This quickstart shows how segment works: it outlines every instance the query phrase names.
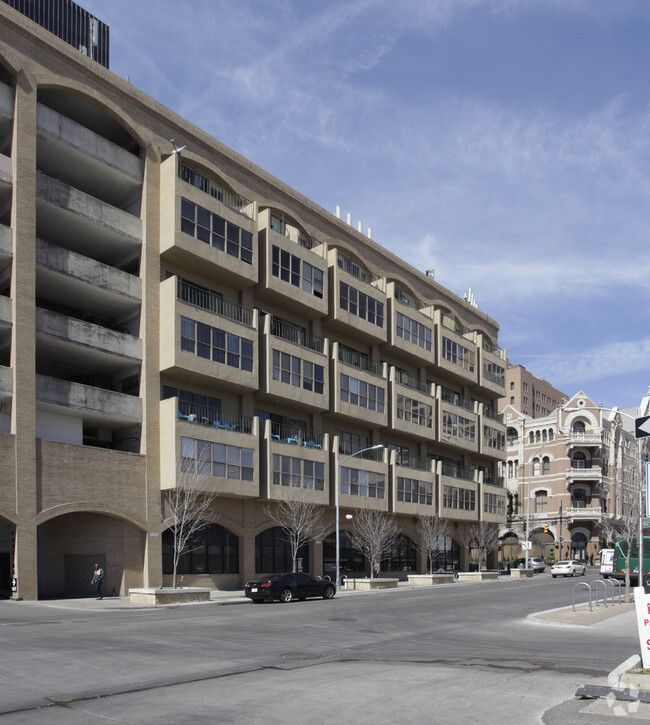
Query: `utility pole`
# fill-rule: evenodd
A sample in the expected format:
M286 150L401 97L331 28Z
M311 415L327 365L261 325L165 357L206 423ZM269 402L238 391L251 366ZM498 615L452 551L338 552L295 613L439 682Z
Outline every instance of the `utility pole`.
M563 502L560 502L559 513L559 539L560 549L559 553L558 562L564 558L562 553L563 549L562 528L562 516L563 508L562 510Z

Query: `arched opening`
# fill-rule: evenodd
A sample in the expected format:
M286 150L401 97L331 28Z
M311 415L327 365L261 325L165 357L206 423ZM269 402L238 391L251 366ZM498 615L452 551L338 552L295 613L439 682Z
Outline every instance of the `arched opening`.
M99 513L75 512L50 519L39 526L37 531L38 581L38 598L64 598L94 596L91 582L95 562L105 570L104 591L106 596L126 594L129 588L142 586L142 574L144 566L145 532L125 520Z
M208 524L196 532L189 545L190 549L180 557L177 569L177 575L203 574L239 574L239 538L233 533L219 524ZM174 546L172 530L167 528L162 537L163 575L173 575L173 554Z
M15 526L9 522L0 518L0 598L8 598L12 594L11 585L14 569L13 565L14 557Z
M450 537L443 537L437 556L431 561L431 570L435 572L441 569L448 571L460 571L460 562L461 554L459 544Z
M409 571L414 572L417 570L417 548L413 541L404 534L399 534L396 550L392 556L382 560L381 565L381 570L389 572L403 571L405 572Z
M255 537L255 573L283 573L292 571L292 564L291 548L286 534L281 527L276 526L265 530ZM296 563L298 572L307 572L309 568L309 545L305 544L298 550Z
M580 560L586 560L586 556L587 538L583 532L576 532L572 534L571 541L571 554L572 558Z
M366 568L365 559L361 553L354 548L350 534L343 529L340 533L340 565L341 573L347 575L354 573L366 573ZM324 573L331 576L336 570L336 550L335 533L331 533L323 542L323 569Z

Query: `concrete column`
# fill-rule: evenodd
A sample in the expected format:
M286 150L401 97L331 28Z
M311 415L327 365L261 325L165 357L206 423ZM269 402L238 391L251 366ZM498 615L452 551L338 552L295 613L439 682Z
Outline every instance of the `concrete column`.
M15 442L16 530L16 549L14 565L18 582L17 598L36 599L38 595L37 572L37 542L35 520L38 505L37 492L35 368L35 229L36 225L35 204L36 182L36 87L21 71L16 78L13 142L12 146L13 174L12 218L13 271L11 289L13 316L11 363L13 379L13 395L11 429Z

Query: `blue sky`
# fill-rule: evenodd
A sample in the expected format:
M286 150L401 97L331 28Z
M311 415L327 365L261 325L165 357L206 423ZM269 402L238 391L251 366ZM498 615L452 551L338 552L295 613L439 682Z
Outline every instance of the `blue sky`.
M650 384L650 256L647 241L650 231L650 82L650 2L643 0L233 0L80 0L81 5L111 26L111 70L331 212L340 204L342 214L373 228L373 239L420 269L434 267L437 281L461 296L471 287L480 309L501 324L500 343L513 363L520 363L570 396L581 389L604 406L636 407Z

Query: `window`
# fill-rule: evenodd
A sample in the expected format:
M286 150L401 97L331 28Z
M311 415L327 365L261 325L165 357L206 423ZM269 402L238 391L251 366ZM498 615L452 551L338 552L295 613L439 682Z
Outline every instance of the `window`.
M577 469L584 469L587 467L586 462L586 455L582 452L578 451L573 454L572 461L572 468Z
M443 485L443 508L474 511L476 507L476 492L472 489L466 489L447 485Z
M492 428L484 424L483 429L485 447L497 450L503 450L505 446L505 434L501 431Z
M470 372L474 372L475 368L475 353L467 348L458 343L443 336L442 341L442 357L452 363L466 369Z
M475 423L472 421L456 414L445 411L443 413L443 433L447 435L470 441L475 441Z
M396 398L396 410L397 418L420 426L432 428L433 407L429 405L403 395L397 393Z
M433 488L431 483L403 477L397 477L397 500L402 502L428 505L432 505Z
M324 366L305 361L298 357L277 350L273 350L273 379L297 387L317 393L322 394L324 386Z
M542 474L545 475L549 475L550 473L550 460L548 456L545 456L542 461Z
M253 449L182 437L181 442L181 470L185 472L253 482L254 470L254 453Z
M235 335L181 316L181 350L203 358L228 365L249 372L253 372L253 341Z
M292 571L292 564L291 547L286 535L281 527L273 527L262 532L255 537L255 572L260 573L267 573L288 572ZM305 544L297 551L297 565L298 571L308 570L309 562L309 544Z
M324 463L275 454L273 456L273 484L285 486L300 487L307 489L324 490Z
M249 264L253 264L253 234L185 198L181 198L181 231L238 259Z
M323 271L311 265L292 254L273 245L272 250L272 275L319 298L323 299Z
M239 574L239 540L237 536L218 524L209 524L195 533L190 544L191 550L180 556L177 568L177 574L181 575L194 574ZM168 528L162 535L163 574L168 575L173 574L173 532Z
M339 304L341 309L364 320L381 328L384 326L384 304L350 286L344 282L340 282L340 293Z
M371 472L348 467L342 466L340 471L341 487L341 493L356 496L383 499L385 494L385 479L383 473Z
M532 472L534 476L539 476L540 474L540 462L539 458L536 457L533 461L533 468Z
M504 515L505 513L505 497L500 495L489 493L484 493L484 512L489 514Z
M548 503L548 495L546 491L539 491L535 493L535 509L537 513L543 513L547 511Z
M383 388L344 374L340 374L340 400L344 402L381 413L384 413L384 404L385 392Z
M402 338L419 346L428 351L432 350L432 333L431 329L420 323L400 313L396 312L396 332L397 336Z

